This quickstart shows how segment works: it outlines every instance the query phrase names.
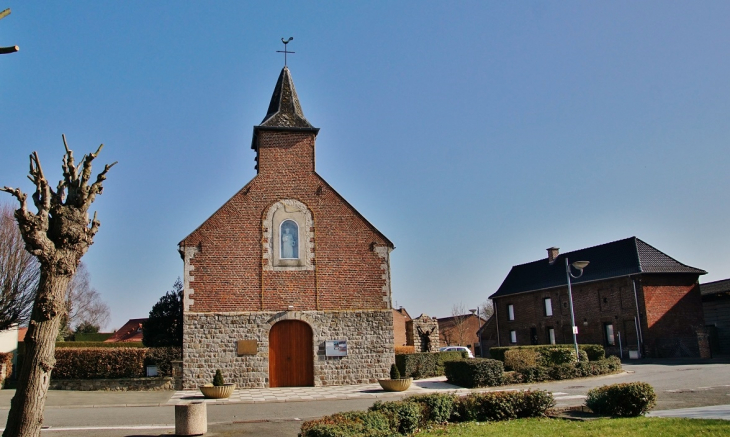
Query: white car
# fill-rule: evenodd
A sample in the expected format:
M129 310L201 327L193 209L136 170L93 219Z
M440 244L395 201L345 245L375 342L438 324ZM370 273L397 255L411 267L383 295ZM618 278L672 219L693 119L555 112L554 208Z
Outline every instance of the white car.
M474 358L474 356L469 348L462 346L448 346L439 348L440 353L441 352L450 351L467 352L469 358Z

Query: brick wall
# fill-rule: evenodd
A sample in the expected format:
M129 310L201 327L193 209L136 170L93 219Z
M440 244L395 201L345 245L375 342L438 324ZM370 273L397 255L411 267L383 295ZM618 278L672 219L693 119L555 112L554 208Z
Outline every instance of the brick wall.
M189 260L189 281L186 296L193 299L188 310L196 312L274 311L286 309L291 305L297 310L390 309L390 292L388 254L391 244L314 171L314 133L259 131L259 174L181 243L181 249L196 248L194 255ZM269 207L282 199L292 199L302 203L311 211L314 226L312 230L314 237L311 246L316 267L312 270L284 271L264 270L265 257L264 216Z
M406 322L411 319L407 312L401 308L399 309L393 309L393 322L394 346L403 346L408 345L407 341L406 330Z
M480 327L480 319L475 315L468 314L457 317L451 317L438 319L440 346L465 346L471 349L473 354L478 355L478 340L477 332Z
M697 339L697 328L703 326L701 304L696 275L644 275L638 283L637 292L639 302L641 323L640 330L644 340L644 353L650 356L700 356L701 347ZM603 344L608 354L619 355L619 343L623 346L625 357L628 349L637 351L636 307L632 280L625 277L584 284L573 284L572 290L576 325L579 330L577 342ZM495 303L499 327L499 343L503 345L549 344L548 332L550 328L554 329L556 343L573 343L567 287L557 288L496 298ZM607 324L613 328L615 345L608 345ZM551 299L552 316L545 315L545 298ZM508 307L511 303L514 307L514 320L508 320ZM516 343L511 343L511 330L516 334Z

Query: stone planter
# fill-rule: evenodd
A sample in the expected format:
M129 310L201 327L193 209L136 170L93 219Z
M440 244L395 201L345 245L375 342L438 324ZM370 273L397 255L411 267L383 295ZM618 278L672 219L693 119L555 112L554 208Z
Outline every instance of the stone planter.
M236 387L234 383L230 383L223 386L215 386L211 385L199 386L199 388L203 394L205 398L214 399L221 399L230 397Z
M406 378L404 379L383 379L377 380L381 386L385 391L397 392L406 391L410 386L413 378Z

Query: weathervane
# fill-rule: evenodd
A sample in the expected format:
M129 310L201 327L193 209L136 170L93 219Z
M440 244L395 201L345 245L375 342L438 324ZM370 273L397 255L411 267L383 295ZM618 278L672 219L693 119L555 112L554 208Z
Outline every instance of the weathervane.
M293 37L289 37L288 41L283 38L281 40L284 45L284 50L282 51L276 51L279 53L284 53L285 57L285 66L287 66L287 54L290 53L294 53L296 52L288 51L287 50L287 44L293 40Z

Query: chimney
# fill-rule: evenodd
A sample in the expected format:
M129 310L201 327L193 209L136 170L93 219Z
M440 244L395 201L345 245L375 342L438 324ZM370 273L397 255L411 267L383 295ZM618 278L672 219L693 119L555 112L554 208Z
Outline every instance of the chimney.
M547 249L548 255L548 260L551 265L554 263L559 254L559 248L555 247L551 247Z

